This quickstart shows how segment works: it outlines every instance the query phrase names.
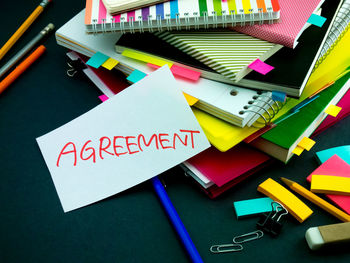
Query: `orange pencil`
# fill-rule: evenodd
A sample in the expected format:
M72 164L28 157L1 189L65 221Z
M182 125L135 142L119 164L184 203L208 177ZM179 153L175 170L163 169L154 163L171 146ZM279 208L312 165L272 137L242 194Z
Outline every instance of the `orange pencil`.
M0 61L3 57L22 35L36 19L42 12L51 0L43 0L40 4L31 14L23 23L11 37L4 45L0 50Z
M13 82L32 64L43 54L46 49L45 46L41 45L39 47L24 60L7 76L0 83L0 94Z

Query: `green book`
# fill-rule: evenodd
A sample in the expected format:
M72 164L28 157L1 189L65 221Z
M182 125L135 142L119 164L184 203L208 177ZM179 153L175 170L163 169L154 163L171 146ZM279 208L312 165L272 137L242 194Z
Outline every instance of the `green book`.
M288 162L293 155L293 151L304 137L309 137L324 119L327 115L324 110L330 105L335 105L349 89L350 85L350 72L348 72L343 76L334 83L334 84L318 94L318 97L308 104L301 108L294 115L290 112L283 116L278 120L276 120L277 126L265 133L260 137L253 141L251 145L284 162ZM286 119L286 115L290 115Z

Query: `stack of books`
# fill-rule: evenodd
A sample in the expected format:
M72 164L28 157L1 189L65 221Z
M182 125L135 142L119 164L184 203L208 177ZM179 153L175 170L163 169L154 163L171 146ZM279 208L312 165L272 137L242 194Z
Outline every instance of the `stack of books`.
M303 150L308 148L308 139L319 126L318 133L350 113L347 100L350 83L350 35L348 31L350 19L350 0L304 0L300 1L284 0L207 0L136 1L100 0L86 0L86 8L55 32L57 43L73 51L68 54L72 67L71 71L82 70L108 98L129 86L126 76L141 72L145 75L164 65L169 66L207 137L213 146L182 164L185 174L193 178L195 183L212 198L216 197L275 160L287 163L295 154L300 155ZM99 56L110 62L106 68L96 68L89 66L89 58ZM338 117L328 117L330 105L342 105L343 109ZM326 119L325 125L321 124Z

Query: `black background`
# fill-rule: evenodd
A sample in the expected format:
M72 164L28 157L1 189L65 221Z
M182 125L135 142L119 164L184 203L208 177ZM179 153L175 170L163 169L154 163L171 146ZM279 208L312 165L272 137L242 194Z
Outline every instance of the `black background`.
M0 97L0 262L170 262L188 262L189 260L152 189L151 183L147 182L101 202L67 213L63 212L48 170L37 145L35 138L44 134L60 126L84 113L100 103L98 96L102 94L84 77L70 78L66 75L66 49L57 45L52 34L45 42L47 52L4 92ZM175 167L164 175L168 193L199 252L205 262L307 262L311 261L326 262L349 262L350 256L347 250L310 251L303 236L309 227L340 222L337 219L305 200L314 211L313 215L301 225L289 215L284 221L283 231L278 238L265 237L261 240L245 244L243 251L229 254L216 255L209 253L209 247L213 244L231 242L233 236L254 231L257 218L236 220L232 206L232 201L254 198L262 196L256 191L258 184L269 177L277 179L281 176L293 179L307 187L305 177L319 166L314 156L315 152L326 148L350 144L349 132L350 118L346 118L315 138L317 142L310 152L305 152L299 157L294 157L287 166L278 162L249 178L216 200L210 200L184 175L181 169ZM51 21L58 28L85 7L85 1L54 1L46 10L45 10L5 57L1 61L1 66ZM39 3L32 1L19 0L15 2L9 1L1 3L0 44L2 46Z

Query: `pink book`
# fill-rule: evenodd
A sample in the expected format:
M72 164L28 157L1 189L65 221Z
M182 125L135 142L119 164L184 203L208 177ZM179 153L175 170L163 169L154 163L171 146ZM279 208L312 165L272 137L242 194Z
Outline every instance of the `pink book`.
M244 26L234 27L233 29L239 32L246 34L271 42L275 43L280 44L287 47L293 48L297 45L297 41L299 37L309 24L306 23L311 14L318 10L324 1L325 0L279 0L281 10L279 22L272 24L268 24L248 26Z
M336 123L350 114L350 90L348 90L346 94L343 97L337 104L337 106L341 107L342 109L337 116L338 117L335 117L328 115L313 134L312 136L315 136L323 131Z
M311 183L312 175L328 175L337 176L350 177L350 165L348 164L338 156L334 155L326 161L321 165L307 177L307 181ZM332 195L328 194L330 195L326 195L329 199L337 205L347 213L350 214L350 196L338 195Z

